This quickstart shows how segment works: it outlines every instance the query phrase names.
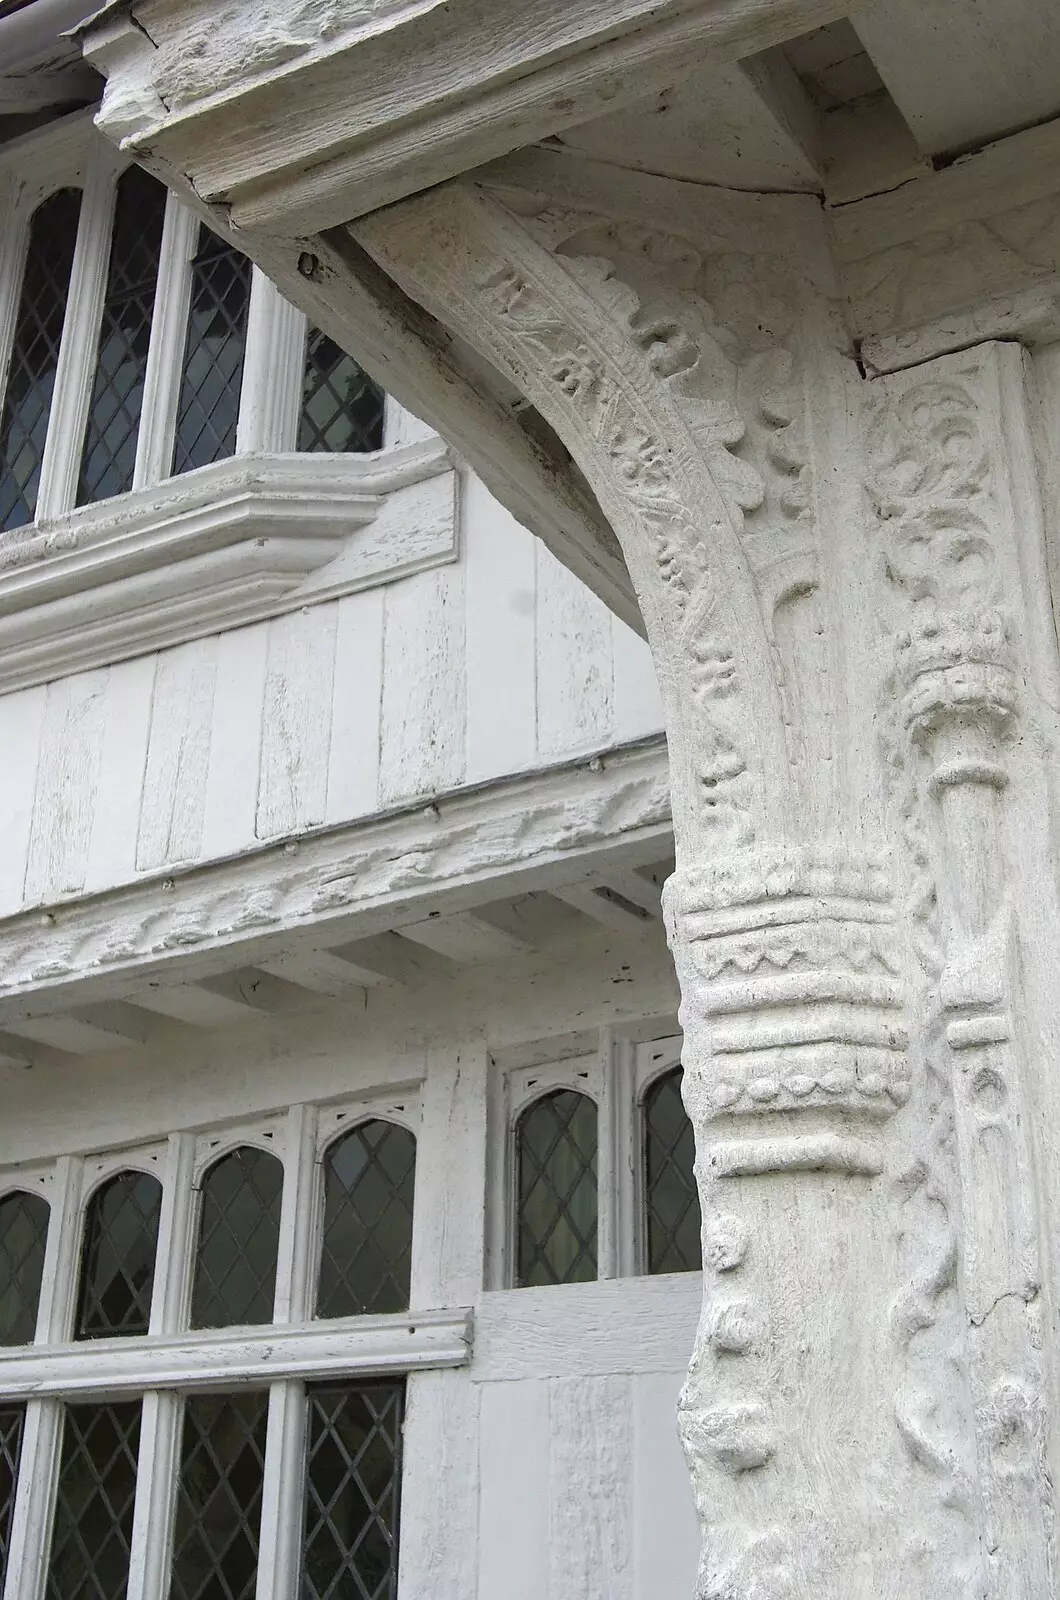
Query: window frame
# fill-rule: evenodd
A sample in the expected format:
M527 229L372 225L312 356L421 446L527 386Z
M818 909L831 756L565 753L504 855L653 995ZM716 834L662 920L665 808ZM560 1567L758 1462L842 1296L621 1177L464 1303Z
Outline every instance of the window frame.
M51 1210L36 1334L33 1344L0 1351L0 1400L26 1406L4 1600L43 1600L66 1402L142 1398L143 1405L128 1600L165 1600L185 1393L255 1387L268 1390L268 1428L263 1487L257 1600L274 1600L293 1593L301 1557L307 1382L343 1384L464 1366L470 1358L470 1312L441 1305L401 1313L317 1319L313 1316L323 1205L323 1158L328 1145L360 1122L380 1117L403 1126L421 1140L421 1088L406 1093L391 1087L317 1104L296 1104L254 1119L171 1133L166 1139L0 1172L0 1193L23 1188L49 1199ZM188 1329L202 1177L225 1153L251 1143L282 1160L284 1175L273 1321L253 1328ZM164 1186L149 1334L73 1339L86 1207L102 1182L122 1170L149 1170ZM423 1163L416 1159L412 1305L420 1304L416 1270L433 1270L414 1238L429 1222Z
M596 1050L573 1049L571 1054L550 1057L545 1045L541 1062L528 1066L493 1056L488 1089L487 1208L485 1289L523 1294L526 1290L516 1287L517 1243L517 1125L520 1116L535 1100L561 1087L585 1094L596 1103L598 1139L597 1281L648 1276L645 1220L644 1099L651 1084L680 1063L684 1039L669 1018L649 1022L602 1028ZM554 1285L552 1291L576 1286Z

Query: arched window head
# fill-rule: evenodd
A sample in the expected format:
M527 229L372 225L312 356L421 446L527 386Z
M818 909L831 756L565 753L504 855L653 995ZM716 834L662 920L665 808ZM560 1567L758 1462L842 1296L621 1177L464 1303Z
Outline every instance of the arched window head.
M316 328L308 330L298 446L302 452L369 452L382 448L385 398L383 392L351 356L322 331Z
M34 1338L40 1294L49 1219L49 1205L42 1197L21 1190L0 1198L0 1345L17 1345L31 1342Z
M534 1102L520 1115L516 1128L517 1223L516 1256L516 1284L521 1287L592 1281L597 1277L597 1107L589 1097L570 1089L558 1089Z
M137 166L125 172L118 184L107 281L94 378L78 483L77 504L82 506L132 489L167 196L164 187Z
M282 1162L265 1150L243 1145L217 1160L203 1178L199 1235L192 1303L192 1326L200 1328L268 1323L273 1315L283 1177Z
M700 1237L700 1211L694 1171L694 1133L681 1097L682 1067L678 1066L654 1081L644 1098L645 1219L646 1263L648 1272L653 1274L699 1270L702 1264Z
M359 1124L329 1147L324 1162L324 1223L316 1315L324 1317L401 1311L409 1306L413 1207L416 1147L413 1135L395 1123L374 1119Z
M147 1334L149 1327L162 1192L160 1182L150 1174L128 1170L111 1178L94 1193L86 1210L76 1331L78 1338Z
M42 203L33 216L0 419L0 531L31 523L34 519L67 304L81 205L80 190L64 187Z

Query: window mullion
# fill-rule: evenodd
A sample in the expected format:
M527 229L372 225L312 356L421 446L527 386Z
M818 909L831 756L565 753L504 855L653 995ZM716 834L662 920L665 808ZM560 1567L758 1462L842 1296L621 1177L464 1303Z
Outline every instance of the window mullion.
M274 1384L270 1389L268 1423L259 1542L259 1560L255 1600L296 1600L301 1564L301 1543L306 1425L306 1399L304 1383L297 1380Z
M170 193L164 224L134 474L134 489L154 484L169 476L191 288L191 264L199 233L200 220Z
M39 521L67 512L75 503L81 452L92 388L109 261L109 248L113 224L118 170L112 151L101 151L92 165L84 191L47 438L42 463L35 519Z
M623 1269L623 1230L627 1219L622 1195L624 1171L629 1159L628 1133L629 1121L625 1105L631 1091L631 1072L619 1070L623 1052L616 1050L612 1030L605 1027L601 1031L596 1078L598 1083L598 1194L597 1277L602 1280L620 1276Z
M236 453L295 451L297 443L306 337L306 319L256 267L252 275L245 356L236 439Z
M302 1509L302 1481L305 1446L305 1388L303 1382L292 1380L271 1385L261 1512L256 1600L295 1600L299 1580ZM286 1132L285 1177L279 1236L274 1322L280 1325L307 1322L312 1310L312 1275L310 1267L315 1239L314 1214L317 1209L316 1109L306 1105L295 1105L288 1112Z
M25 190L20 193L16 182L10 174L0 175L0 214L5 219L0 235L0 410L3 405L29 239L31 210Z
M181 1401L175 1393L154 1391L144 1394L138 1459L137 1492L132 1535L127 1600L164 1600L168 1587L181 1421ZM185 1325L193 1243L195 1136L182 1132L169 1137L165 1168L150 1328L151 1336L177 1333Z
M46 1561L56 1492L64 1406L56 1399L28 1402L24 1427L17 1489L11 1526L4 1600L41 1600L46 1573ZM57 1162L51 1193L52 1210L45 1256L36 1332L37 1344L54 1344L68 1339L72 1328L84 1162L78 1157L63 1157Z

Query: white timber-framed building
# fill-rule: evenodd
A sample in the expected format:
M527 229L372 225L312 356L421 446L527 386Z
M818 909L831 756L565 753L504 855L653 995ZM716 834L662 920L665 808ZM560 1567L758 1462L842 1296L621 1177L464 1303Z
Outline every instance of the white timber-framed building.
M1060 1593L1055 1487L1060 1481L1060 592L1060 12L1039 0L349 0L0 0L0 1568L4 1600L1051 1600Z

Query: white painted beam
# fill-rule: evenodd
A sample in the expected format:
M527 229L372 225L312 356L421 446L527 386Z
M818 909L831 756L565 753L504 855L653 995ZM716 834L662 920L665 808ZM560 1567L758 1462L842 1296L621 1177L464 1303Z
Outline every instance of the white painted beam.
M578 884L555 887L551 891L556 898L611 930L619 932L642 931L657 920L657 913L640 903L644 896L635 889L636 898L631 898L620 889L603 882L584 882Z
M24 1016L10 1019L6 1025L11 1033L71 1054L86 1055L117 1048L125 1048L146 1042L149 1032L148 1018L138 1017L134 1008L117 1001L84 1006L38 1016Z
M460 912L448 915L434 913L422 921L401 925L397 931L404 937L462 964L486 962L526 953L535 947L529 940L506 929L481 912Z
M153 983L129 996L134 1005L183 1023L198 1027L220 1027L258 1019L297 1004L299 998L296 988L272 975L248 967L190 983L167 984Z

